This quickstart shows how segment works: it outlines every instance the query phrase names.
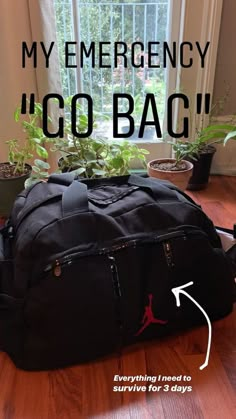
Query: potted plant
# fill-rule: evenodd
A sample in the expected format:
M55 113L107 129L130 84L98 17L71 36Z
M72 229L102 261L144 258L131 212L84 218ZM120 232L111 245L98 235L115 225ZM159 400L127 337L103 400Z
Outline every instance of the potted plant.
M147 166L148 168L148 175L156 178L169 181L176 185L180 190L185 190L187 186L193 170L193 164L185 159L190 156L194 158L195 152L195 147L194 143L187 142L180 140L175 141L177 142L169 141L167 142L171 144L173 151L175 155L175 158L161 158L150 161Z
M175 159L161 159L153 160L148 163L148 172L149 176L156 177L162 179L169 180L181 189L198 190L203 189L207 186L210 172L211 161L216 150L213 144L220 143L226 144L230 139L235 139L236 135L235 126L231 124L225 125L209 125L198 132L196 139L193 142L181 140L171 141L167 141L167 143L172 145L173 151L175 154Z
M193 172L191 177L189 181L187 189L192 190L200 190L206 188L209 178L213 156L216 151L215 144L223 143L224 139L228 133L234 130L235 126L231 124L226 125L209 125L205 128L198 132L197 131L197 136L193 143L195 146L194 155L190 156L187 156L187 160L193 163Z
M235 128L234 121L233 119L230 124L217 124L212 123L215 115L220 115L223 110L225 105L228 100L230 92L229 86L226 84L224 96L220 98L211 106L210 113L210 122L205 128L203 114L201 117L197 128L195 138L191 141L194 146L194 153L186 156L186 160L190 161L193 165L193 171L189 181L187 189L192 190L199 190L207 187L212 162L216 149L213 144L222 143L226 134ZM193 120L194 116L191 111L192 107L190 107L189 110L190 124Z
M42 108L40 104L35 104L35 114L31 115L28 115L27 120L22 121L22 125L23 129L26 134L26 138L22 145L18 139L12 139L6 142L8 146L8 161L6 162L0 163L0 194L1 198L0 205L0 215L4 217L9 216L15 198L20 191L34 182L44 178L48 176L49 164L43 160L48 158L48 153L44 146L44 142L47 140L44 135L42 129L39 125L42 117ZM15 115L15 122L19 121L20 113L20 108L17 108ZM29 163L33 157L35 153L39 158L35 159L32 168Z
M145 155L148 154L148 150L141 149L127 141L117 141L98 138L94 137L78 138L71 133L71 122L66 111L70 106L71 97L64 100L65 106L64 128L65 138L57 138L53 139L53 147L50 149L54 152L60 152L61 156L58 163L59 171L64 172L73 172L78 176L82 178L89 178L106 177L126 175L129 172L131 160L138 159L146 167ZM82 105L77 103L78 116L77 114L77 124L76 128L78 133L85 133L87 129L88 121L87 115L83 113ZM101 115L95 114L94 123L94 127L96 127L96 119Z
M207 186L213 157L216 150L213 144L222 143L226 144L229 139L234 137L234 135L227 137L226 136L235 130L234 120L232 120L230 124L209 124L205 128L203 117L200 118L200 127L196 129L196 135L193 141L183 140L169 141L164 139L167 143L171 144L176 155L177 162L172 162L173 166L169 175L167 175L168 167L163 165L164 169L160 174L161 178L168 179L177 185L177 178L182 176L181 170L178 170L178 160L182 161L184 159L193 164L192 173L188 172L189 178L187 189L194 190L198 190L203 189ZM221 113L229 96L229 87L226 85L226 91L224 96L218 100L216 102L211 108L210 113L210 120L212 120L213 115L217 115ZM190 122L194 121L190 106L189 110ZM158 174L149 169L149 173L153 176ZM155 163L150 162L148 166L155 166ZM223 140L228 137L226 141ZM183 175L187 176L184 172ZM181 188L185 185L183 184Z
M192 190L200 190L206 188L208 183L213 156L216 151L214 144L220 143L224 143L224 145L227 143L228 139L234 138L233 132L235 132L235 125L229 124L222 125L209 125L205 128L201 129L197 134L196 138L194 142L195 146L195 151L194 156L188 156L187 159L194 164L192 176L189 180L187 189Z
M118 176L129 174L130 162L134 159L139 159L145 166L145 154L148 154L148 150L140 149L134 144L132 144L127 141L111 141L89 137L84 139L74 139L75 147L70 147L66 141L64 142L59 139L54 146L53 151L61 151L63 156L59 161L59 170L63 172L73 172L78 176L82 178L92 178Z

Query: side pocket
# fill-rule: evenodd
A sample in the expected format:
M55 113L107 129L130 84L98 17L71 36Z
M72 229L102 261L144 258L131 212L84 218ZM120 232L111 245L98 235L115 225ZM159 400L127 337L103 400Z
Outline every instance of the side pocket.
M24 300L15 298L6 294L0 294L0 350L8 353L17 366L20 366L22 355L24 334L23 311Z
M13 261L11 260L0 260L0 292L4 294L8 294L10 295L12 294L13 286Z
M160 244L156 243L152 243L149 245L139 246L135 246L125 249L116 255L117 266L120 279L121 293L121 312L123 323L123 340L125 345L135 342L165 335L170 332L169 318L170 314L175 308L174 303L174 299L171 295L168 271L164 257L164 253Z
M0 293L5 294L12 295L13 291L13 261L11 257L11 240L9 237L9 233L6 234L6 237L2 230L8 229L8 227L5 227L1 230L0 235Z
M173 263L172 274L172 283L171 287L178 287L190 282L194 283L186 291L200 304L212 321L222 318L232 311L233 295L233 278L229 262L223 250L219 248L213 248L210 243L207 237L201 234L197 235L187 235L185 240L178 239L172 240L171 247ZM200 310L184 295L180 297L181 305L178 311L182 314L182 319L181 323L188 325L200 324L205 321Z
M26 337L24 349L24 368L30 370L58 368L74 364L88 361L113 352L119 346L119 326L117 322L117 314L115 308L115 302L114 287L110 263L107 256L97 256L69 259L61 265L56 265L37 285L29 290L24 311L24 316L26 327Z

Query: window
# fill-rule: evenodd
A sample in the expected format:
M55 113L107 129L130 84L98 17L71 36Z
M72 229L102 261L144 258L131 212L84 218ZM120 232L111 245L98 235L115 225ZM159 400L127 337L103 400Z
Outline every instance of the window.
M198 93L212 93L213 87L222 5L222 0L200 0L196 2L189 0L102 0L54 0L56 14L58 43L61 62L61 77L65 96L74 94L78 92L84 92L92 96L95 109L111 117L112 113L112 95L116 92L123 92L130 93L135 99L135 120L139 119L145 94L149 92L155 93L159 118L162 126L162 132L166 132L166 98L180 88L194 95ZM170 65L166 68L151 69L146 66L146 58L148 42L157 41L161 43L156 46L161 57L163 50L163 42L167 42L170 46L175 41L177 45L184 40L193 43L197 41L204 46L209 40L210 46L205 65L202 70L199 63L199 57L194 57L194 65L190 68L174 68ZM111 68L101 68L97 65L91 66L91 56L84 57L83 68L80 68L80 42L84 42L88 49L91 42L95 42L96 46L101 42L125 42L128 46L127 56L129 60L131 55L130 45L135 42L141 42L144 46L144 67L137 69L129 65L127 69L118 61L116 69L112 60ZM150 151L150 158L160 155L167 157L171 155L171 149L164 143L157 141L154 128L150 137L138 140L137 135L132 138ZM74 57L70 56L70 62L74 64L77 68L65 68L64 49L65 41L76 42L76 45L70 45L71 51L75 53ZM173 126L177 126L183 115L177 102L173 114ZM100 126L110 139L113 131L108 129L112 126L111 120ZM113 58L114 52L108 45L104 52L109 52ZM141 58L137 47L135 54L135 59ZM192 123L192 135L195 131L195 127ZM125 101L120 105L125 107ZM197 113L192 109L192 114Z
M161 126L164 120L166 85L166 71L162 68L159 56L162 56L163 44L168 38L168 24L169 0L139 0L135 1L129 0L120 1L98 0L67 0L61 1L55 0L59 53L61 60L61 78L65 97L80 92L88 93L93 99L94 110L112 118L113 104L112 98L114 93L126 93L131 95L134 100L134 109L133 114L136 124L140 121L143 109L144 98L147 93L153 93L157 99L158 114ZM65 52L65 40L77 43L68 45L68 50L76 55L70 57L70 64L76 68L65 68L63 59ZM127 98L119 101L119 110L126 111L128 103ZM149 134L149 141L155 137L155 129L152 128L144 131ZM152 52L152 69L148 64L148 51ZM99 54L103 53L102 65L99 65ZM132 138L138 138L135 133Z

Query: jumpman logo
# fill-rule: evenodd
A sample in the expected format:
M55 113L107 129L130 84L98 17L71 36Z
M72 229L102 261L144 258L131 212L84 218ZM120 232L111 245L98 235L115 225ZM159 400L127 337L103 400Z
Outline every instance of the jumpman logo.
M155 318L153 314L152 307L152 303L153 295L151 294L148 295L149 299L149 306L148 304L145 308L144 316L141 323L144 325L140 328L140 330L134 335L136 336L140 335L150 324L155 323L161 324L163 325L167 323L169 321L165 320L160 320Z

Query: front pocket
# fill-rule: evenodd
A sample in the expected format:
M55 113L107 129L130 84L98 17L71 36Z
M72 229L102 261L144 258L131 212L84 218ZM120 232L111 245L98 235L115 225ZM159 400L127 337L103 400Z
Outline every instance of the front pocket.
M16 365L20 365L22 357L24 334L23 311L24 300L15 298L10 295L5 294L1 293L0 296L0 350L7 352L12 358Z
M199 231L199 234L188 234L183 238L177 238L170 241L169 252L171 256L172 267L170 269L170 289L191 283L184 291L192 297L205 311L211 320L215 320L223 317L229 313L232 309L232 287L233 281L232 274L229 263L224 251L221 249L212 247L207 236ZM179 313L180 326L191 326L198 324L205 323L205 319L201 311L191 299L186 295L180 294L180 306L176 313ZM173 322L177 316L175 315Z
M86 258L81 258L63 265L58 272L51 270L40 284L30 289L28 294L24 313L27 330L27 336L25 344L25 362L30 369L38 369L53 368L86 361L106 354L115 350L119 342L119 326L114 302L116 298L112 275L111 265L106 255L99 255Z
M11 295L13 292L14 275L13 260L8 259L10 260L0 260L0 292L2 293Z
M44 272L44 276L28 292L25 308L25 321L27 328L27 335L25 345L25 369L49 369L86 361L114 352L121 342L125 344L169 334L187 326L205 323L205 318L197 306L185 296L181 296L181 306L177 308L176 299L171 289L192 281L193 285L187 291L203 308L211 319L219 318L227 314L232 308L230 289L232 277L223 250L211 248L207 235L192 226L183 226L172 230L165 234L155 233L141 237L133 236L114 241L101 248L81 250L77 248L56 256L54 262L50 260Z

